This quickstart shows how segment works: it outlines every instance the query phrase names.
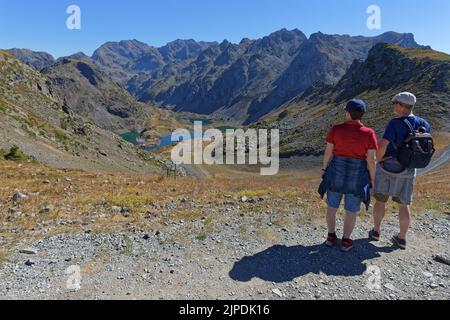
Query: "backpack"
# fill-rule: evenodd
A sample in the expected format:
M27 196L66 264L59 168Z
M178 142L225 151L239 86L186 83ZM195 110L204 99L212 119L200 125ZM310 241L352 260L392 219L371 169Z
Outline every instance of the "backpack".
M410 122L405 118L404 121L411 131L401 147L394 146L397 152L397 158L401 165L408 169L419 169L426 168L430 163L434 154L436 151L434 147L434 141L432 135L426 132L426 130L422 119L419 128L415 130Z

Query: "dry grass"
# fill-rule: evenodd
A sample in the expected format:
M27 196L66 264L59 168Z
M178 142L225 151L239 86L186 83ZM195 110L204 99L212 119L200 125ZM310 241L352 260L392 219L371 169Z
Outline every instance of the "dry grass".
M4 250L0 250L0 269L6 262L7 264L10 253L8 251Z
M259 229L256 232L257 237L270 243L274 244L278 243L279 240L277 235L273 229L268 227L263 227Z
M9 243L41 233L46 236L62 232L81 232L88 229L95 233L106 232L128 228L132 225L144 229L158 229L164 222L185 220L188 224L202 218L206 219L203 230L187 230L188 233L196 234L201 239L218 230L221 224L230 218L226 215L211 215L205 207L226 206L230 200L227 195L231 195L235 204L241 206L241 211L248 216L256 217L270 207L275 206L280 213L292 213L292 207L297 205L298 195L320 203L315 194L315 189L308 190L310 186L307 179L292 178L288 179L284 176L268 178L253 175L252 178L241 179L211 178L200 181L193 178L168 179L155 176L144 176L96 174L79 171L51 169L35 163L0 161L0 209L4 214L0 216L0 236ZM17 189L31 197L23 203L12 203L11 197ZM128 218L111 212L112 206L128 207L132 214ZM241 204L238 198L243 196L265 199L251 204ZM50 213L45 213L41 210L48 205L55 207ZM195 200L195 207L190 207L191 200ZM241 230L243 237L247 233ZM19 212L13 213L11 209Z
M434 140L436 149L437 149L437 153L436 156L439 156L449 145L450 147L450 133L448 132L440 132L438 133L433 134L433 135Z
M190 178L169 179L156 176L145 176L96 174L79 171L51 169L35 163L0 161L0 240L2 244L0 263L6 261L8 251L17 241L25 239L31 241L41 237L62 233L74 233L89 230L95 233L112 232L134 228L146 230L158 230L167 223L183 221L185 225L172 241L187 243L195 240L204 241L209 235L220 231L228 220L238 218L244 223L235 232L245 240L249 237L249 229L245 222L247 218L251 219L257 236L270 242L277 242L277 236L267 228L267 222L271 221L275 227L288 228L297 224L313 223L319 226L323 224L326 206L316 193L320 170L311 169L285 172L273 177L263 177L247 171L239 173L222 168L222 172L213 166L208 171L213 173L209 178L201 180ZM432 173L418 178L414 210L418 212L433 210L440 212L450 212L450 164ZM29 199L22 203L12 203L11 198L16 189L28 195ZM242 217L231 216L225 212L214 212L211 208L237 208ZM131 212L129 217L112 213L111 206L128 207ZM449 136L443 135L438 137L438 146L446 147ZM240 199L244 196L258 199L253 203L243 203ZM50 205L55 208L46 214L41 210Z
M450 213L450 164L446 164L429 174L418 178L418 182L415 191L415 209L417 212L428 211L435 211L441 213Z

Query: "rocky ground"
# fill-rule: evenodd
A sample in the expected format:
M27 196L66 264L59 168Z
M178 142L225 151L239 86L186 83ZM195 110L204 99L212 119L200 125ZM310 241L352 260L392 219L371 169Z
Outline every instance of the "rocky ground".
M83 233L57 235L33 242L24 241L17 244L13 253L0 271L0 296L4 299L422 299L450 299L450 266L434 258L448 259L450 227L450 217L446 215L427 213L415 218L410 235L409 248L405 251L395 250L387 239L397 231L397 224L392 215L385 225L385 239L378 243L371 243L365 238L370 226L370 215L363 214L354 233L355 249L348 253L341 253L338 248L330 249L323 245L324 227L308 221L285 229L273 223L273 212L262 213L259 217L242 215L238 205L223 207L209 208L215 215L222 216L220 228L194 236L193 225L199 230L208 229L208 221L203 217L189 221L174 221L157 230L140 230L136 228L125 231L95 234L88 230ZM184 240L180 235L187 233L193 236L191 241Z

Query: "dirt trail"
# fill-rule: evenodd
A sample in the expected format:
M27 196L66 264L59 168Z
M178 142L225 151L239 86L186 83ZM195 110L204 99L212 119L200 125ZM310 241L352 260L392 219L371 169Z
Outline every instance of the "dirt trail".
M197 165L182 165L182 167L186 172L188 176L191 176L199 179L203 179L208 177L209 176L208 172L202 169L201 166Z

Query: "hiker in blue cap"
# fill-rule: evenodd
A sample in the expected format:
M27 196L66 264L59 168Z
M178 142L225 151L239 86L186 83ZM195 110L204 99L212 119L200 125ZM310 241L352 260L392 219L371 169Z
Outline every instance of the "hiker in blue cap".
M325 244L331 248L339 242L336 233L336 214L344 197L346 214L344 226L343 238L341 244L341 251L350 251L353 246L353 242L350 238L356 223L357 214L361 209L362 201L368 210L370 203L370 189L374 182L375 174L375 158L377 147L377 141L374 130L365 127L361 121L367 110L366 104L361 100L352 99L345 107L345 122L332 128L326 139L327 143L323 164L324 177L319 189L319 193L323 198L327 193L327 201L328 207L327 214L328 236Z

